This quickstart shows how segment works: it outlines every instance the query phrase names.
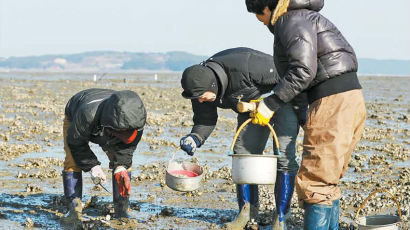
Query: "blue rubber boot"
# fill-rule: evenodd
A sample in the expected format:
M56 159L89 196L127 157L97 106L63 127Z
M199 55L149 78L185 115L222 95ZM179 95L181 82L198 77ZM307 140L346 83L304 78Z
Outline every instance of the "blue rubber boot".
M329 226L329 230L338 230L339 228L339 200L335 200L334 202L333 200L333 205L331 213Z
M333 206L334 205L329 205L313 204L305 203L304 206L305 206L304 223L304 230L328 230L330 225Z
M114 172L112 174L113 195L114 211L115 211L114 216L114 217L119 219L124 218L129 218L128 214L129 200L129 196L127 197L123 197L120 195L118 185L115 179ZM131 180L131 172L128 172L128 175Z
M82 201L81 203L82 195L82 172L77 172L63 171L62 173L63 177L63 181L64 193L67 203L69 211L67 215L62 219L63 222L69 224L73 224L73 228L80 228L82 217Z
M251 185L245 184L241 184L243 185L237 185L236 188L237 196L237 200L239 208L239 213L236 218L235 220L224 225L224 229L235 230L243 230L250 219L250 213L251 207L250 202L255 198L251 199Z
M243 210L242 209L245 204L246 203L250 203L251 199L251 196L250 185L246 184L241 184L243 185L236 185L237 199L238 204L239 208L239 210Z
M287 229L285 219L289 216L290 212L290 207L292 196L294 191L296 174L292 174L285 172L278 171L277 174L274 193L275 193L276 213L272 229L277 230L283 230Z

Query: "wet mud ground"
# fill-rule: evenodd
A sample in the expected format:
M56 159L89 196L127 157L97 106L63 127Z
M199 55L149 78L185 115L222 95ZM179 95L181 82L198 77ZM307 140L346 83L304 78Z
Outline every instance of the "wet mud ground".
M192 159L181 151L176 153L176 158L183 160L191 159L198 162L205 170L201 187L195 192L176 192L165 186L165 168L181 137L190 132L192 121L191 103L180 96L179 74L158 74L158 81L154 80L153 74L108 74L101 80L93 83L91 74L43 73L0 73L0 229L71 229L60 223L60 218L67 212L64 203L61 172L64 158L62 131L65 104L72 95L81 90L93 87L134 90L142 97L148 112L147 125L142 139L133 158L132 191L130 202L131 219L124 221L112 219L112 196L99 187L93 186L88 173L83 173L84 229L219 229L223 224L235 218L237 210L235 187L231 180L231 160L227 153L233 137L236 124L235 113L220 109L217 127L205 145L198 150ZM410 193L409 124L410 105L409 101L410 77L361 77L368 114L364 135L352 156L348 171L340 184L343 194L341 201L341 229L355 229L354 218L356 210L366 197L377 188L386 188L396 196L401 206L402 218L402 229L410 229L409 220ZM398 215L397 207L388 194L380 194L370 200L359 216L385 214ZM274 207L273 186L262 186L259 220L260 229L270 229ZM295 194L292 204L292 215L289 221L290 229L302 229L303 210L298 208ZM109 179L106 186L111 192L111 173L105 153L97 146L91 145L106 171ZM297 147L299 163L301 159L303 129L301 129ZM272 153L272 143L269 143L265 151Z

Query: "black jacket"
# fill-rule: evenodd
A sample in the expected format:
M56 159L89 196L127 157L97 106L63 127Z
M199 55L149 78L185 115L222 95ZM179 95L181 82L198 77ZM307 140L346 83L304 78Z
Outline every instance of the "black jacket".
M194 123L191 133L196 135L203 144L213 130L217 122L218 116L217 111L217 107L227 109L231 109L238 113L236 106L239 100L249 102L250 100L259 98L262 94L269 93L279 80L279 76L275 69L272 56L249 48L241 48L243 47L224 50L214 55L201 64L211 68L215 73L219 81L219 87L217 99L213 102L209 102L199 103L197 99L191 99L194 115L193 119ZM301 100L299 106L301 108L307 106L307 100Z
M65 114L70 122L70 125L67 131L67 142L74 160L78 167L84 171L88 171L93 167L100 164L95 155L90 148L88 142L92 142L100 145L104 151L109 151L114 153L114 167L122 165L129 169L132 163L132 157L137 145L141 138L146 120L146 111L142 101L136 92L127 90L117 91L106 89L87 89L76 94L69 100L65 108ZM103 129L107 127L117 130L120 129L138 129L138 134L134 142L129 144L125 144L117 138L111 135Z
M273 88L275 94L264 100L269 108L275 109L275 97L277 97L283 102L289 102L297 95L303 91L307 90L311 102L321 97L346 91L353 89L361 88L356 75L358 67L357 61L354 50L336 27L326 18L319 13L324 4L324 0L279 0L279 6L289 4L288 7L278 7L273 11L270 23L268 26L270 30L274 35L274 60L277 70L281 77L281 81ZM331 84L327 83L327 87L314 87L328 80L335 78ZM320 88L321 92L312 92Z

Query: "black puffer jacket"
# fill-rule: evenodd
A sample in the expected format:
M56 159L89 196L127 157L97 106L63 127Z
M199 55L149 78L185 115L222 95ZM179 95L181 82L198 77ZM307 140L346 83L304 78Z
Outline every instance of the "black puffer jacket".
M320 90L328 92L322 92L321 96L325 96L357 88L361 88L358 82L356 74L358 67L357 60L353 49L340 32L331 22L319 13L324 4L324 0L279 0L278 5L272 13L271 21L268 27L274 35L275 39L274 44L274 60L278 73L282 76L281 80L273 89L275 93L271 98L277 96L282 102L289 102L298 94L319 84L330 79L343 75L343 79L339 79L332 85L341 88L330 93L332 86ZM265 99L265 103L274 110L274 100ZM355 73L351 74L344 75L347 73Z
M214 55L202 64L211 68L216 74L219 81L219 89L217 99L213 102L209 102L199 103L197 99L191 100L194 114L194 125L191 133L196 134L199 138L202 144L209 136L213 130L217 122L218 116L217 111L217 107L227 109L231 109L238 113L236 106L239 100L244 101L248 101L259 98L263 94L270 92L275 84L279 81L279 76L275 69L272 56L249 48L240 47L224 50ZM298 108L306 108L307 104L307 100L299 100Z
M108 151L114 153L114 168L119 165L130 167L132 163L132 157L137 145L141 138L146 120L146 111L142 101L136 92L127 90L117 91L106 89L88 89L75 94L68 102L65 109L65 113L70 123L67 133L67 144L71 151L74 160L78 167L84 171L88 171L93 167L100 164L95 155L90 148L88 142L92 142L100 145L104 151ZM126 145L103 129L107 127L117 130L122 129L138 129L138 134L134 142Z

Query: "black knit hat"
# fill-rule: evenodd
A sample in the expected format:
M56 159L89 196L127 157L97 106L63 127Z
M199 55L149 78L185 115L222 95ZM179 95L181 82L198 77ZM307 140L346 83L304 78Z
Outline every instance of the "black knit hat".
M216 77L213 71L209 68L205 66L201 65L194 65L184 70L181 81L181 85L184 90L182 93L182 97L189 99L193 99L197 98L203 94L204 92L209 91L213 92L218 95L218 85Z

